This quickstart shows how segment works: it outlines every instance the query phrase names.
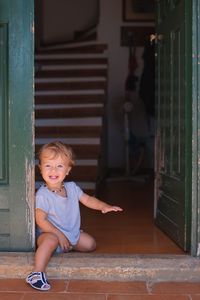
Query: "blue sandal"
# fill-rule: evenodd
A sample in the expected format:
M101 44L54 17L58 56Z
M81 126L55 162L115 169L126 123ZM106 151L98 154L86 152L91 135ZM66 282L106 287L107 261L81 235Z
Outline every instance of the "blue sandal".
M29 274L26 279L26 282L32 286L30 287L34 287L33 288L38 290L45 291L49 290L51 287L47 280L44 272L33 272Z

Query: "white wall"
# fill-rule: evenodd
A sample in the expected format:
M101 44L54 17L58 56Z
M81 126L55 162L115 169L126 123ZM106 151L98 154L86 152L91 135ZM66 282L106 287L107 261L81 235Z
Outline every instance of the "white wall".
M110 168L120 168L125 166L125 150L124 133L123 110L123 103L125 95L125 82L128 71L128 59L129 51L127 47L120 47L120 29L122 25L127 26L133 26L133 23L123 23L122 16L122 0L100 0L100 21L98 29L98 38L100 42L108 44L109 66L109 76L108 99L107 109L108 123L108 162ZM138 98L136 92L135 107L136 111L133 111L132 116L132 129L137 136L147 136L147 132L146 119L144 111L144 107L141 100ZM143 61L142 57L143 51L143 47L139 47L136 49L136 53L138 64L138 68L135 73L140 77L143 67ZM139 81L137 85L139 86Z
M78 31L86 29L96 23L98 19L98 0L56 0L43 0L43 42L46 44L51 43L60 42L73 39L73 35L74 31Z

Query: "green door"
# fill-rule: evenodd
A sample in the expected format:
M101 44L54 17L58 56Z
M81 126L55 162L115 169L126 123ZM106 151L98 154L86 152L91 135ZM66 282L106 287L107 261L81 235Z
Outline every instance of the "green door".
M33 0L0 0L0 251L21 251L33 249L34 245L34 219L33 215L34 173L33 148L34 150L33 129Z
M189 20L191 20L191 9L192 1L176 0L161 0L157 2L157 25L156 64L157 68L156 83L157 98L156 137L156 161L155 198L156 210L155 212L156 224L174 240L180 247L186 251L190 251L190 221L191 209L190 205L191 199L191 110L192 103L190 90L191 80L191 34L188 34L191 29Z

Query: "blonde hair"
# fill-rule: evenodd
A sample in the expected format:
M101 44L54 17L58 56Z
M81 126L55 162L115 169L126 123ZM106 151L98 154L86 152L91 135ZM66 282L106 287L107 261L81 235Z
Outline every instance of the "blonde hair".
M43 156L45 151L47 151L47 150L51 152L53 158L54 158L60 155L63 156L67 157L69 160L69 164L72 168L75 164L74 157L74 153L71 147L71 146L65 144L59 141L53 141L55 142L51 142L42 146L38 153L39 163L40 165L42 157Z

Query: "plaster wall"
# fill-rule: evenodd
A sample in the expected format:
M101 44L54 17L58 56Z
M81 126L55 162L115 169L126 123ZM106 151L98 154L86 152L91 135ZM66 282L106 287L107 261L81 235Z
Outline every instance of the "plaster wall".
M133 26L133 23L124 23L122 16L122 0L100 0L100 13L98 31L98 38L100 42L108 44L109 68L108 102L107 107L108 131L108 144L107 142L108 160L109 168L124 168L125 164L125 141L123 104L125 99L125 82L128 72L128 64L129 48L120 46L120 32L121 26ZM142 102L138 95L138 91L140 82L140 78L143 68L143 59L142 57L144 49L143 47L136 47L136 56L138 64L138 67L135 72L138 77L138 81L136 87L136 93L134 97L134 103L133 110L131 114L131 128L136 136L144 137L148 137L147 120L144 111L144 107ZM144 26L149 24L134 23L134 25Z
M60 42L58 43L64 42L67 40L72 40L74 36L74 32L82 30L87 29L97 23L98 17L98 0L86 0L82 1L78 0L58 0L55 4L55 0L43 0L43 36L43 43L46 44Z

